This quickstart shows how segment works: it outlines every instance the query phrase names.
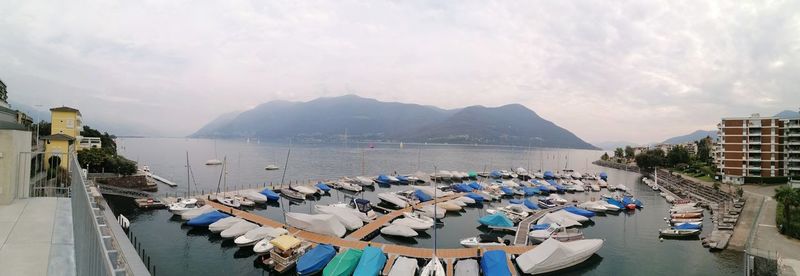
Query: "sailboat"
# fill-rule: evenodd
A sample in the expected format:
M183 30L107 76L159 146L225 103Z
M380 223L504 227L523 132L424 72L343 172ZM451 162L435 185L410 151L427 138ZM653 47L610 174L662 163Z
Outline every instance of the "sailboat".
M444 267L439 259L436 255L437 244L436 243L437 234L436 227L434 227L434 237L433 235L434 243L434 247L432 259L424 266L419 276L441 276L445 275ZM437 195L436 193L438 189L435 188L435 183L432 183L434 191L434 199ZM438 208L433 208L434 216L432 217L436 217ZM436 169L433 170L436 171Z
M176 202L169 205L169 211L174 214L179 215L190 210L197 209L197 199L188 197L191 193L190 186L191 182L190 165L189 166L188 150L186 153L187 181L187 199L178 198Z
M223 162L216 158L217 153L216 146L216 139L214 139L214 152L215 158L207 160L205 164L206 165L212 166L217 165L221 165Z
M228 206L228 207L239 208L241 205L240 201L233 197L227 195L227 194L223 193L223 197L217 196L217 201L222 204ZM220 178L221 178L224 184L224 190L227 191L227 175L226 156L223 160L223 164ZM219 193L219 181L218 186L217 192Z

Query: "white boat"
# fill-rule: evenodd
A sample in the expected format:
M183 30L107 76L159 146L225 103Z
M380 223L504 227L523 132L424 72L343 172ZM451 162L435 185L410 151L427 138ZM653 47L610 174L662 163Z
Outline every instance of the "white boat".
M580 230L576 229L568 229L557 224L552 223L548 229L538 230L534 230L529 232L529 237L533 239L541 242L551 238L555 239L562 242L577 240L580 240L584 238L583 234Z
M228 207L237 208L241 207L241 202L235 199L234 197L226 196L221 197L217 196L216 201Z
M417 259L414 259L400 256L396 259L389 272L388 276L415 276L418 269Z
M453 200L464 202L464 203L469 205L470 204L475 204L476 202L473 198L465 197L467 196L464 196L460 197Z
M240 206L244 206L249 207L255 206L256 203L253 201L243 196L239 195L240 196L234 196L234 199L240 203Z
M181 219L184 220L190 220L196 217L216 210L216 209L209 205L205 205L196 209L187 211L182 213L181 215Z
M169 205L169 211L176 215L180 215L188 211L193 210L199 208L196 206L197 200L198 199L192 198L185 199L179 198L176 202Z
M429 196L436 198L437 197L442 197L444 194L444 192L435 188L428 186L417 186L411 185L412 188L421 190L421 191Z
M433 227L433 222L428 222L421 220L413 218L407 217L403 217L405 218L400 218L393 221L392 220L392 224L405 226L415 230L425 230L429 229Z
M659 235L663 237L691 237L699 235L702 231L698 229L665 229L663 230L659 230Z
M286 220L286 224L304 230L324 235L329 235L337 237L342 237L346 232L346 228L334 216L326 214L318 214L314 215L292 212L285 213Z
M382 228L381 228L380 232L383 234L394 236L407 237L414 237L418 235L417 231L416 231L411 228L407 226L395 224L391 224Z
M607 211L612 212L620 211L621 209L619 206L609 203L606 201L601 200L599 201L594 201L597 203L600 205L601 205L607 209Z
M445 275L444 267L443 266L439 258L435 256L423 267L421 271L420 276L440 276Z
M477 194L483 197L484 199L484 201L493 201L498 199L498 197L490 194L484 191L474 191L473 193Z
M208 228L211 232L215 233L219 233L229 228L237 223L244 221L243 219L236 217L234 217L230 216L232 217L227 217L219 220L209 225Z
M407 218L418 221L420 225L421 224L431 224L431 228L435 222L433 218L425 216L419 213L411 212L404 212L403 215L406 219Z
M317 213L333 215L346 229L351 231L363 227L363 221L355 214L353 212L351 208L329 206L325 205L316 205L315 208Z
M263 227L258 227L248 231L243 235L236 238L234 241L235 244L240 247L251 246L262 240L266 238L273 233L275 228L271 227L261 226Z
M673 214L676 213L703 213L704 211L704 209L695 207L672 207L669 212Z
M601 191L601 187L600 186L596 184L593 184L590 186L592 191L597 192Z
M464 207L468 205L464 202L457 200L453 199L455 200L450 200L446 202L452 204L459 206L460 207Z
M477 260L473 259L460 259L455 265L455 275L462 276L479 276L480 268Z
M233 239L243 235L249 231L258 228L258 225L248 221L242 221L235 224L229 228L224 230L220 232L220 236L225 239Z
M419 209L419 210L422 214L428 217L439 219L444 218L446 211L446 210L440 207L436 207L433 205L426 205Z
M589 218L579 215L569 212L565 210L560 210L555 212L554 213L554 214L570 218L579 222L588 222L589 220Z
M221 165L222 163L223 162L217 159L210 159L205 162L205 165Z
M524 253L516 258L516 262L524 274L541 274L555 271L574 266L588 259L601 248L603 244L603 240L597 239L590 239L566 242L561 242L554 239L548 239L529 251Z
M267 254L269 253L273 246L271 240L282 235L288 234L288 230L281 228L272 228L272 231L263 239L259 241L254 245L253 250L256 253L260 255Z
M354 178L354 179L357 184L361 186L372 186L374 185L374 181L373 180L366 177L360 176L358 176Z
M312 195L317 193L317 189L312 188L307 186L301 185L296 185L289 187L293 190L303 194L306 196Z
M621 184L620 184L615 187L616 190L624 191L628 191L628 189L625 185Z
M387 178L391 183L395 183L399 182L399 179L398 178L394 176L388 175Z
M264 195L256 191L252 190L246 190L241 193L241 194L244 198L248 199L256 203L263 203L267 202L267 197Z
M550 200L558 204L562 205L567 203L568 201L559 195L557 194L550 194L548 197Z
M477 237L472 237L460 240L460 244L463 246L469 248L481 247L490 246L500 246L505 245L501 238L494 236L486 234L482 234Z
M452 203L448 201L449 202L445 202L437 203L436 205L441 208L447 211L452 211L457 212L463 209L462 208L462 207L456 204Z
M337 186L345 190L356 192L360 192L363 190L362 186L345 181L339 181L338 183L337 181Z
M265 166L265 170L279 170L279 167L273 164L268 164L270 165Z
M408 206L408 203L403 199L401 197L394 193L388 192L384 192L386 193L378 193L377 196L379 199L383 201L391 204L396 206L400 208L404 208Z
M602 204L598 202L594 201L589 201L578 204L577 207L585 209L590 211L597 212L606 212L608 209Z
M573 185L575 192L584 192L586 191L583 185Z
M562 216L555 213L549 213L544 215L541 219L538 220L537 224L551 224L555 223L565 227L582 226L582 224L575 220L568 217Z
M343 207L347 208L362 220L363 222L368 223L376 219L377 215L372 208L371 203L367 200L357 199L353 199L350 204L344 203L340 203L332 204L329 206L339 207Z

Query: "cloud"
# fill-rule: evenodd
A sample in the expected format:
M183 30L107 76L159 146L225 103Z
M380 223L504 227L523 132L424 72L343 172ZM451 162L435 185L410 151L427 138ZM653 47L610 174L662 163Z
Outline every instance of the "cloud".
M624 140L644 143L715 126L720 117L755 113L770 114L800 105L800 77L800 1L706 2L649 1L645 2L570 1L460 1L456 2L392 1L297 2L293 1L160 1L57 3L42 1L7 1L0 4L5 16L0 21L0 77L9 85L10 97L27 104L74 105L90 116L141 122L170 135L187 135L223 112L240 110L271 100L302 100L353 93L385 100L420 103L452 108L478 104L493 106L519 102L589 141Z

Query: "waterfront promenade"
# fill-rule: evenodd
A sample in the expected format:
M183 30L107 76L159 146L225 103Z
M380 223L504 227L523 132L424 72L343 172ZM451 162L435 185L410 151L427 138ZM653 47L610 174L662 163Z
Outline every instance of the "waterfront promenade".
M37 198L18 199L8 205L0 206L0 275L76 275L72 218L72 210L69 198L41 197Z

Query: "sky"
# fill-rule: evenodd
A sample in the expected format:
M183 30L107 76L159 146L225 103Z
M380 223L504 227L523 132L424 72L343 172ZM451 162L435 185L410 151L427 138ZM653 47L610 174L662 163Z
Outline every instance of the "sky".
M701 129L714 129L720 117L774 114L784 109L800 109L800 1L318 1L72 1L0 0L0 78L7 84L10 100L23 105L48 107L64 105L80 108L85 121L124 126L131 132L172 136L188 135L223 113L245 110L272 100L308 101L315 98L352 94L383 100L457 108L473 105L497 106L517 102L590 142L615 141L649 143Z

